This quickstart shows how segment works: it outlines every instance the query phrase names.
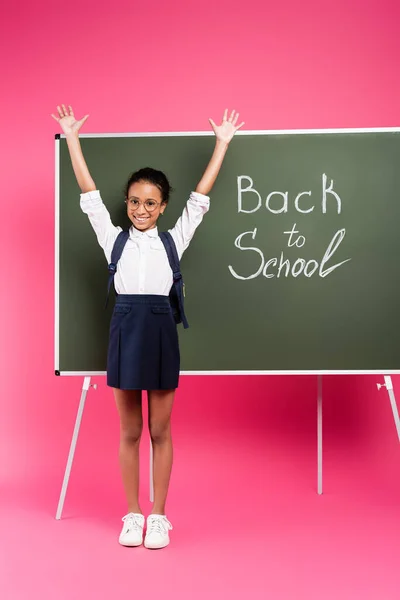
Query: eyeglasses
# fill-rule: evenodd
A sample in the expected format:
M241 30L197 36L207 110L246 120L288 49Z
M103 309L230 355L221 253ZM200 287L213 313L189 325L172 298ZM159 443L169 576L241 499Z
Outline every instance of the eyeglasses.
M139 207L142 204L148 212L153 212L161 203L155 201L150 199L145 201L143 202L145 203L140 202L135 198L129 198L125 201L133 211L136 211Z

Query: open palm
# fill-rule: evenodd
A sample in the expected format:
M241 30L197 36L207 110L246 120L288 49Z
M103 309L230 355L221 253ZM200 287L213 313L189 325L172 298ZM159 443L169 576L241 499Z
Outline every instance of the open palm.
M238 122L239 113L237 113L233 110L228 120L228 109L225 109L222 124L218 126L215 123L212 119L208 119L218 140L228 143L230 142L237 130L241 128L245 124L243 122L236 126L237 120Z
M86 115L81 119L76 121L72 108L69 104L67 112L67 107L63 104L61 106L57 106L58 117L53 114L51 115L60 125L65 135L74 133L78 133L80 129L90 115Z

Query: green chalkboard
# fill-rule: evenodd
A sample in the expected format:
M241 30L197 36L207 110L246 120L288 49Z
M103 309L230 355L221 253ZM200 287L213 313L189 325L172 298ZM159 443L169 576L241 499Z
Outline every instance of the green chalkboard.
M400 234L400 130L345 130L325 132L251 132L237 135L230 146L221 173L211 195L211 206L181 262L186 286L186 310L191 328L180 331L182 372L310 372L370 372L393 373L400 370ZM78 190L64 137L56 139L57 170L56 179L56 371L65 374L104 374L111 307L104 311L107 277L107 262L86 216L80 211ZM175 189L162 222L163 230L173 226L209 160L215 140L212 135L192 134L84 135L81 140L88 166L116 225L131 225L125 214L123 187L131 172L147 165L165 171Z

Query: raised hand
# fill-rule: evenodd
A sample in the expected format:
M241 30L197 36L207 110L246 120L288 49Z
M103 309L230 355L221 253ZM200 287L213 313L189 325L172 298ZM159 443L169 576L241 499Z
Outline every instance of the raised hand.
M86 115L81 119L76 121L73 111L72 106L68 105L68 112L66 107L63 103L61 106L57 106L58 117L52 113L51 115L60 125L65 135L77 134L82 126L86 121L90 115Z
M238 129L239 129L244 125L244 121L238 125L236 125L237 121L238 121L239 113L237 113L233 110L228 120L228 109L225 109L222 124L218 126L215 123L212 119L208 119L218 140L223 141L221 142L229 143Z

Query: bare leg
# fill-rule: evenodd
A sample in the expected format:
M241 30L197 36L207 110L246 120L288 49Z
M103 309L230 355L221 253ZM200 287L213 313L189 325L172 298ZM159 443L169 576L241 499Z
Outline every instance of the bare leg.
M173 458L173 453L171 431L171 415L175 390L148 390L149 406L149 428L153 449L153 469L154 491L154 501L152 514L165 514L165 507L171 473Z
M140 390L122 390L114 388L114 394L116 403L120 418L120 437L119 456L122 478L128 505L128 512L141 513L138 497L139 493L139 447L143 425L142 410L142 396Z

